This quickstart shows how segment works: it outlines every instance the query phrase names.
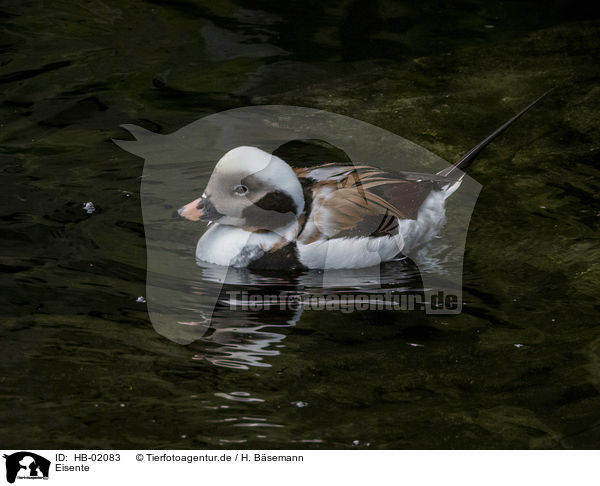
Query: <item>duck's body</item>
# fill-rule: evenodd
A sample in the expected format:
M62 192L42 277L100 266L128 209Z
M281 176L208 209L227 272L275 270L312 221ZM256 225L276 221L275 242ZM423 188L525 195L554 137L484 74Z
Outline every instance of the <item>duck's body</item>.
M362 268L389 261L429 241L438 234L445 221L445 201L461 184L465 169L488 144L541 98L540 97L480 143L457 163L435 175L396 172L365 166L327 164L294 170L283 160L254 147L238 147L227 152L217 163L203 196L180 208L179 214L191 220L208 220L214 222L198 242L195 255L199 260L223 266L293 269L306 268L323 269Z
M214 222L198 242L195 256L200 260L224 266L259 268L317 268L322 269L367 267L391 260L401 253L428 241L439 232L445 221L445 200L458 185L434 189L436 182L418 175L397 174L364 166L359 167L330 164L318 167L299 169L294 171L303 190L304 210L289 223L273 230L256 230ZM259 149L250 147L238 147L227 155L260 156ZM381 203L377 202L385 189L397 191ZM291 212L289 207L272 208L268 211ZM268 158L276 158L263 152Z

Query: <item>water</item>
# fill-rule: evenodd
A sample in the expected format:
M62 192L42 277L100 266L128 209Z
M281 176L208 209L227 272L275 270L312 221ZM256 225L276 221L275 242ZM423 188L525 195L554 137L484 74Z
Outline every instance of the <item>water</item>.
M600 285L598 154L600 149L598 67L600 22L595 7L581 2L554 2L551 6L530 2L434 2L424 6L386 2L298 2L274 7L265 2L31 2L4 2L2 31L1 197L2 247L0 262L3 358L0 378L3 422L0 436L6 449L72 448L597 448L600 437L600 340L597 291ZM145 304L146 252L139 193L143 161L119 149L110 139L129 137L118 125L130 123L168 134L207 114L252 104L285 104L320 108L357 118L392 131L452 161L532 99L554 85L557 91L484 152L470 174L484 186L470 224L465 258L463 312L459 316L435 317L419 312L355 312L306 311L296 314L217 310L211 330L189 345L177 344L157 333L150 323ZM422 284L408 266L396 284L414 289Z

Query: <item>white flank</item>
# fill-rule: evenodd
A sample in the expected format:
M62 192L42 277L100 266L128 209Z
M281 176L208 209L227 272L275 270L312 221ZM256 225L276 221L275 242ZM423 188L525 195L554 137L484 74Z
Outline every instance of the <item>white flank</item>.
M377 265L383 261L389 260L403 250L402 237L399 235L395 237L387 236L374 238L370 237L336 238L305 244L297 243L300 262L308 268L321 269L339 269L362 268Z

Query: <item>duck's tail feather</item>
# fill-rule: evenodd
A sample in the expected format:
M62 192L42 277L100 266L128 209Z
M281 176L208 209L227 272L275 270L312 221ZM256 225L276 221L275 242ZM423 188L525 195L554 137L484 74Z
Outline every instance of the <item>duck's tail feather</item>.
M461 179L464 174L464 172L472 163L480 153L486 147L496 138L524 114L548 94L555 89L554 87L544 93L532 102L526 107L489 135L463 156L460 160L451 166L437 173L440 176Z

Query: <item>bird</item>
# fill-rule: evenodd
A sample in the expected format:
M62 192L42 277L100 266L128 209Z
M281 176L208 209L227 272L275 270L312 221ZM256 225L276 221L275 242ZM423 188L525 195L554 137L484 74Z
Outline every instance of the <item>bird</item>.
M460 187L466 171L483 149L552 90L548 90L485 138L455 163L435 174L399 172L367 165L329 163L294 169L282 159L257 147L241 146L229 150L218 161L201 196L179 208L177 213L188 220L208 222L209 226L196 245L196 259L211 264L261 270L355 269L369 267L392 260L426 244L439 234L446 220L446 200Z

